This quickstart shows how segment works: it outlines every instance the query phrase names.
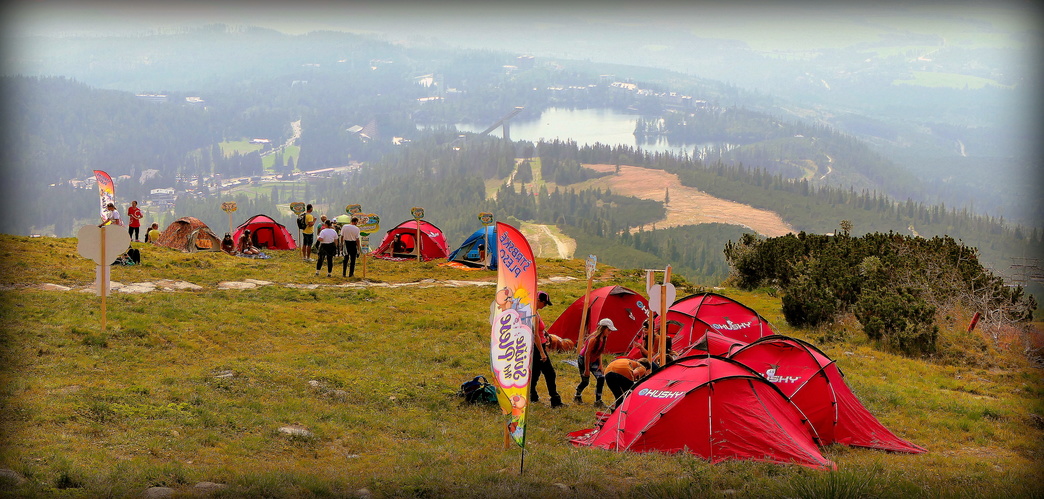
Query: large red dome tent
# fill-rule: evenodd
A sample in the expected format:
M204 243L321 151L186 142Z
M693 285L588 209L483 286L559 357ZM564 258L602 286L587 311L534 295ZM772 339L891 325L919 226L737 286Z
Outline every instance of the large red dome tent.
M292 250L297 248L295 239L285 226L266 215L259 214L249 218L238 226L232 236L234 242L238 244L239 238L243 231L249 229L251 233L252 244L259 248L271 250Z
M669 307L669 311L674 311L678 314L667 313L668 320L676 320L685 323L685 317L697 318L711 327L717 332L727 337L749 343L754 341L761 337L775 334L770 324L754 310L733 299L714 293L702 293L678 299ZM697 331L691 338L699 338L703 335Z
M588 319L585 326L585 339L596 330L598 321L604 318L610 318L618 330L609 333L606 345L606 353L621 353L630 350L631 344L636 338L642 324L648 317L647 302L643 296L632 290L621 286L608 286L592 290L588 302ZM576 342L578 339L585 298L582 296L575 301L556 319L546 332Z
M420 229L420 247L421 259L425 261L448 258L449 252L443 231L431 223L423 220L408 220L387 231L379 246L371 252L373 257L392 260L405 260L417 258L415 249L418 244L418 224ZM405 251L400 253L392 253L392 243L398 235L405 245Z
M802 340L776 335L762 338L732 353L730 358L758 372L771 382L807 416L824 444L838 443L844 445L910 453L924 453L926 449L899 438L886 428L865 408L846 384L842 373L832 360L814 346Z
M680 359L638 382L617 403L615 410L595 429L578 431L571 434L574 445L621 451L674 453L686 451L715 463L735 459L745 459L779 463L791 463L818 469L836 469L835 464L823 456L818 449L814 430L796 406L787 399L777 387L749 368L732 360L711 356L694 356Z

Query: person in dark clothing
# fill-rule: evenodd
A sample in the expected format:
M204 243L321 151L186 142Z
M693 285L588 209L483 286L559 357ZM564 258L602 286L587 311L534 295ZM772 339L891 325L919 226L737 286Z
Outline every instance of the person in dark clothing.
M533 372L530 384L530 400L534 402L540 401L536 389L539 379L543 375L548 392L551 408L561 407L563 404L557 391L556 380L556 375L552 361L548 353L550 340L546 332L546 327L544 322L537 313L536 318L536 328L535 341L537 353L533 359ZM546 306L552 305L549 296L546 292L540 291L538 295L536 307L538 311Z

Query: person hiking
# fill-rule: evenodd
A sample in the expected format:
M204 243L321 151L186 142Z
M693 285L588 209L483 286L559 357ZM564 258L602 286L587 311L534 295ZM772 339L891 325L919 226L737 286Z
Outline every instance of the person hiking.
M336 242L338 235L336 231L333 227L332 221L326 220L323 227L318 236L319 249L315 274L318 277L325 257L327 264L327 278L332 276L333 257L336 250Z
M315 217L312 213L313 212L313 208L312 204L306 204L306 211L304 215L305 219L305 226L302 230L302 256L305 261L311 261L311 250L313 242Z
M582 393L589 383L590 377L593 373L596 377L595 400L594 406L599 407L604 407L602 400L602 394L604 386L604 376L602 366L602 355L605 349L608 333L618 330L610 318L603 318L598 322L595 332L587 339L578 356L577 365L580 372L581 382L577 385L574 402L578 404L583 404Z
M353 277L358 253L359 245L358 245L361 232L358 226L358 218L352 216L350 224L342 226L339 238L342 242L344 250L344 259L342 263L342 277Z

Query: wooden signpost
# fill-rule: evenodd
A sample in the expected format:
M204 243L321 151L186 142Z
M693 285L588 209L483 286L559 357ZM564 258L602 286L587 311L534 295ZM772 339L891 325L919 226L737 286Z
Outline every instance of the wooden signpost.
M582 311L580 329L578 335L577 350L578 355L582 348L586 337L587 319L590 303L590 295L594 273L596 269L597 259L595 255L589 255L585 263L585 273L587 282L586 291L584 297L584 302Z
M376 214L364 214L358 213L354 215L359 219L360 237L359 250L362 255L362 278L365 279L367 266L367 255L370 251L369 242L369 235L379 230L380 217Z
M486 238L485 236L483 245L485 250L482 259L483 269L489 269L489 262L492 258L491 253L493 246L489 240L489 231L486 229ZM495 220L494 214L489 212L480 212L478 217L483 226L487 227L494 224ZM495 231L493 237L496 238Z
M415 245L415 249L417 252L417 261L422 262L422 251L421 226L420 222L424 215L424 209L420 207L414 207L410 209L417 226L417 233Z
M97 282L96 280L97 292L101 297L101 332L106 332L106 297L108 293L111 263L125 251L130 245L130 234L120 226L110 225L99 226L84 226L77 233L78 243L77 248L80 255L94 261L97 265L96 270Z
M649 310L657 312L660 322L659 333L654 335L652 320L650 324L647 347L649 352L659 352L660 365L666 364L666 348L667 328L666 311L676 298L676 290L670 279L672 270L670 264L663 271L657 270L647 270L646 288L649 298ZM654 272L664 272L663 284L654 284ZM655 337L657 341L653 342Z
M233 234L233 212L237 211L237 202L222 202L221 209L227 213L229 218L229 234Z

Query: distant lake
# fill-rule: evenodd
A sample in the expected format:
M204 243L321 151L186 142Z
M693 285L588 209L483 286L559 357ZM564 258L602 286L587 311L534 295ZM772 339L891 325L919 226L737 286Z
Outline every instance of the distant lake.
M717 144L667 144L666 139L651 144L647 143L639 144L633 133L639 115L621 112L609 109L578 109L550 108L542 112L540 119L530 120L513 119L510 123L511 140L524 140L536 143L542 139L549 141L554 139L575 141L579 145L591 145L596 143L637 147L650 152L668 152L679 154L687 151L691 157L696 149L702 150ZM465 124L455 124L459 131L478 133L488 127ZM502 127L497 127L489 134L502 137Z

